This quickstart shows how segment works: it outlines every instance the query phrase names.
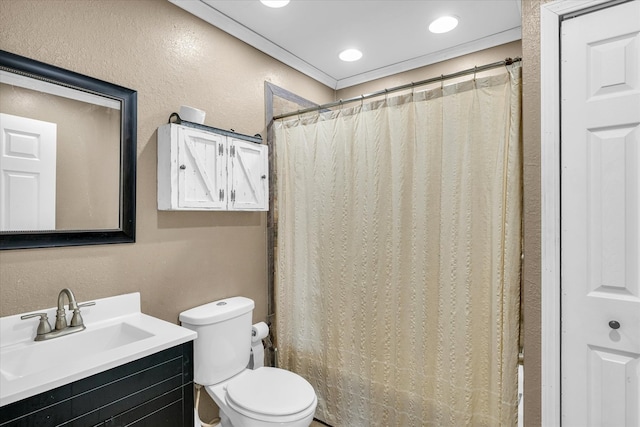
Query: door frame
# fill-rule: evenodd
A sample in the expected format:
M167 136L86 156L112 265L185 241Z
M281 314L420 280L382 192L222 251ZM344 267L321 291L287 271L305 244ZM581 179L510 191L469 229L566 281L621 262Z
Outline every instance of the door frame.
M561 426L561 325L560 236L561 232L560 215L560 82L560 50L561 36L560 27L563 19L600 8L612 6L629 0L557 0L542 5L540 13L540 45L541 107L541 149L541 347L541 420L543 426Z

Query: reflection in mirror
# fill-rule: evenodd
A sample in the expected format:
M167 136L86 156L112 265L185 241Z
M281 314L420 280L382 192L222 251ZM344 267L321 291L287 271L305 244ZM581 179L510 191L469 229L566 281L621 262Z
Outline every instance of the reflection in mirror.
M57 88L52 84L0 70L0 126L3 136L0 163L4 182L0 190L2 208L0 212L0 231L104 229L116 229L119 225L120 102L62 87Z
M131 90L5 52L0 51L0 123L1 139L0 162L0 248L7 249L34 247L133 242L135 227L135 166L136 92Z

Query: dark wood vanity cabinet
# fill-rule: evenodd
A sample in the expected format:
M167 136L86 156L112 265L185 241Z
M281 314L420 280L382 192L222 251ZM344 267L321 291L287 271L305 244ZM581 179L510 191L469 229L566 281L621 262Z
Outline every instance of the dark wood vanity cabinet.
M59 426L72 427L117 427L121 426L190 427L194 425L193 396L193 342L185 343L126 364L5 406L0 407L0 427L32 426L37 427Z

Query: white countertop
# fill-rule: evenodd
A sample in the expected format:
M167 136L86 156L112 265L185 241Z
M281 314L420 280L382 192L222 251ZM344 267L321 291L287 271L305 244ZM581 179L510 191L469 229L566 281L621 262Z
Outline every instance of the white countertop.
M0 407L127 363L195 339L197 334L192 330L140 313L140 293L134 293L95 300L96 305L80 308L86 329L76 333L40 342L34 342L39 318L21 320L19 315L0 317ZM54 328L56 307L33 312L47 312L50 324ZM117 337L121 330L126 339ZM101 342L99 346L95 345L97 339ZM72 316L68 312L67 321Z

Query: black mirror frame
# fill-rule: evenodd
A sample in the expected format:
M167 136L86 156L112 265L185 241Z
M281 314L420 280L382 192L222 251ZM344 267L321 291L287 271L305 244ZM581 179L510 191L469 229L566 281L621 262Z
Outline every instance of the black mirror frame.
M120 229L22 232L0 232L0 249L21 249L123 243L135 243L136 189L137 140L137 92L133 90L37 61L4 51L0 50L0 69L59 84L83 91L110 98L121 102L121 146L120 183Z

